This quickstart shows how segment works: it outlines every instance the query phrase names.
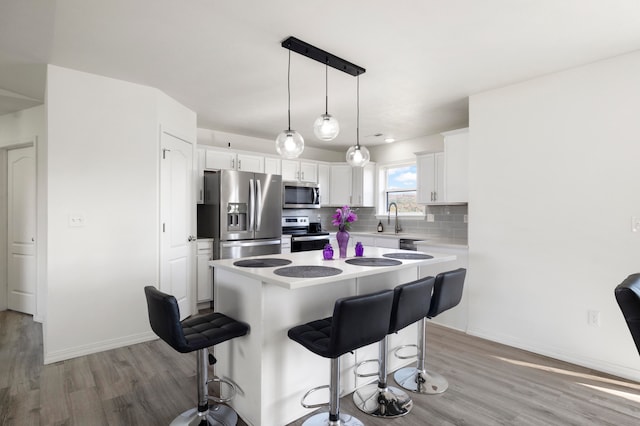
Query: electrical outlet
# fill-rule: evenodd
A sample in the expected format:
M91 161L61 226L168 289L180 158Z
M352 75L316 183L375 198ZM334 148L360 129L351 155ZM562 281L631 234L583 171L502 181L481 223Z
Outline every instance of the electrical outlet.
M600 311L594 310L588 310L587 313L587 323L589 326L596 327L600 327L600 322L601 324L600 317Z
M434 222L435 220L434 214L427 214L427 222Z
M636 232L640 231L640 216L632 216L631 221L631 228L632 232Z

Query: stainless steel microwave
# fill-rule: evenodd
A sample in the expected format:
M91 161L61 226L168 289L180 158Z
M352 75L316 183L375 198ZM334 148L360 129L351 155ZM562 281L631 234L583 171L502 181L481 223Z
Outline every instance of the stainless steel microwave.
M310 183L286 181L283 184L283 208L320 208L320 192L318 184L314 183Z

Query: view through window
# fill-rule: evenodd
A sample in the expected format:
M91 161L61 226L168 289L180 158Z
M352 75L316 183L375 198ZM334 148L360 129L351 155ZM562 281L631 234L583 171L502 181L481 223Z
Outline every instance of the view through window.
M417 186L417 180L416 163L389 166L384 169L385 175L385 199L386 203L383 211L388 211L388 207L391 202L395 202L398 207L398 213L423 213L423 207L418 205L416 192Z

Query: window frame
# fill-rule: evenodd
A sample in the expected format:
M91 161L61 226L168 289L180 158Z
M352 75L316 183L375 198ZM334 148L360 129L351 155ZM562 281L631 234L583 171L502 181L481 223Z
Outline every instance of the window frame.
M389 212L387 209L387 201L389 192L415 191L417 200L418 183L416 177L416 185L414 188L403 190L389 190L387 187L387 182L388 170L391 169L411 166L415 166L417 171L417 162L414 158L413 160L404 160L386 163L378 164L378 189L376 210L378 216L388 216ZM408 218L412 217L419 218L424 218L426 214L425 206L421 205L421 212L398 212L398 216Z

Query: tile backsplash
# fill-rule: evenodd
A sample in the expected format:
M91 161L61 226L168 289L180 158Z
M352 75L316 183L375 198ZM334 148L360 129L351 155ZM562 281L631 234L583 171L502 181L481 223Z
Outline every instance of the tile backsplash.
M442 206L426 206L426 214L434 214L434 222L429 222L424 218L417 219L402 218L398 219L403 232L424 235L436 239L449 239L466 243L468 236L468 223L465 223L464 218L468 213L468 205L444 205ZM323 230L332 231L337 230L331 223L331 217L335 212L336 208L332 208L308 209L287 209L282 212L284 216L289 215L293 216L300 215L308 216L311 222L321 222ZM375 208L357 208L358 220L351 225L351 230L361 232L376 232L380 219L376 219ZM381 219L385 231L393 230L394 224L394 216L392 213L390 224L387 224L387 218Z

